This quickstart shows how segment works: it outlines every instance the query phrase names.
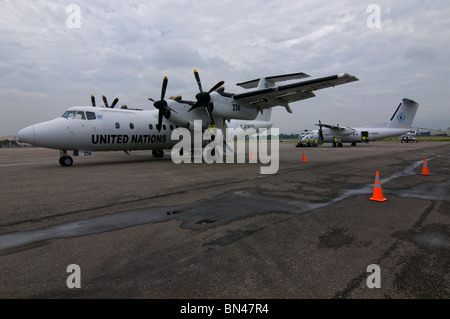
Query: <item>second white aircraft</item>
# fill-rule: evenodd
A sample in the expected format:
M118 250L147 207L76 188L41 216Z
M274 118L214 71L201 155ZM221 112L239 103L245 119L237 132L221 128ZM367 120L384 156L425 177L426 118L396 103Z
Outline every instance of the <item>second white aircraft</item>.
M359 143L373 141L384 138L395 136L399 136L412 130L411 126L415 117L419 104L410 99L404 98L389 120L386 126L382 127L344 127L337 125L331 125L319 123L314 125L319 126L319 129L313 130L301 136L300 140L302 144L306 144L308 142L317 140L319 145L323 143L336 143L336 146L342 146L342 143L351 143L352 147Z

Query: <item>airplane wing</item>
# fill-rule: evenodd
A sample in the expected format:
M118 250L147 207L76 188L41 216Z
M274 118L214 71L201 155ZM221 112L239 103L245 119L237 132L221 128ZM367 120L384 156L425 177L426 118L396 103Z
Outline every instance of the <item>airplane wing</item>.
M290 74L273 76L265 77L265 80L273 83L277 82L284 81L299 79L310 77L311 76L303 72L298 72L300 73L294 73ZM261 79L256 79L248 81L235 84L237 85L247 89L252 88L256 88L258 85Z
M344 130L347 128L338 126L335 125L323 124L315 124L316 126L320 126L325 127L331 129L340 130Z
M341 127L338 125L320 124L315 124L316 126L320 126L325 127L331 130L333 134L340 135L345 135L354 133L356 130L352 128L348 127Z
M315 97L314 91L360 80L354 76L347 73L342 74L315 79L272 87L268 88L255 90L250 92L236 94L232 97L236 100L250 105L261 110L280 105L285 106L288 112L292 113L292 111L288 104L292 102ZM252 83L253 84L255 80L253 80Z

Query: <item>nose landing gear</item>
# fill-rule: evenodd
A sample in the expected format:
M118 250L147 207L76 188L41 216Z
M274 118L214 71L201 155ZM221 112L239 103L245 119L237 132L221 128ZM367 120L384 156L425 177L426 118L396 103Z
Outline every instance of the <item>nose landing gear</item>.
M59 153L59 162L61 166L71 166L73 163L73 158L68 155L67 154L66 150L60 150Z

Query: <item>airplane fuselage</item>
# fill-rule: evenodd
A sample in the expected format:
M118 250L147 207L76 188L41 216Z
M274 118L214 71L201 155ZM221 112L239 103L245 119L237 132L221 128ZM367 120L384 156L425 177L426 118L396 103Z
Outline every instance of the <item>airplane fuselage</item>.
M156 128L157 119L154 111L143 111L87 107L82 106L69 108L63 116L52 120L27 127L19 132L19 138L24 141L33 145L48 148L66 150L95 151L136 150L158 148L169 148L173 146L170 136L170 128L174 129L174 124L165 124L159 133Z
M321 128L309 132L300 139L302 143L309 142L317 140L318 144L322 142L329 143L337 142L338 146L342 146L342 143L351 143L353 147L360 142L367 142L394 136L399 136L408 132L411 130L411 126L418 108L418 103L410 99L404 98L388 121L386 127L358 127L354 128L350 127L343 127L325 124L322 124L319 119L319 124L315 124Z
M322 129L323 139L323 143L332 143L335 136L339 142L344 143L356 143L363 142L363 136L368 137L368 141L373 141L389 137L396 136L403 134L410 131L410 128L405 129L389 128L352 128L351 132L340 134L336 134L336 131L325 128ZM314 129L311 133L302 138L302 142L306 141L306 137L307 138L319 139L319 131Z
M160 99L156 101L152 99L155 110L145 110L129 109L125 107L116 108L118 97L109 105L105 96L102 96L105 108L96 107L95 97L91 96L91 106L76 106L69 109L59 118L29 126L21 130L18 134L20 141L36 146L60 150L60 165L69 166L74 162L66 151L74 151L74 155L89 155L93 151L109 151L152 150L155 156L164 156L163 150L172 148L178 144L181 130L174 132L178 127L189 129L182 136L188 138L189 134L202 137L201 143L191 143L195 149L200 145L204 146L209 144L226 146L229 135L227 128L233 128L231 135L254 135L261 128L270 128L273 124L269 121L271 108L280 105L292 112L289 103L314 97L314 91L348 83L359 80L355 77L346 73L278 86L278 82L305 78L310 76L303 73L296 73L272 76L237 84L245 88L257 88L252 91L238 94L226 93L222 86L224 81L219 82L207 91L203 90L198 72L194 69L194 74L199 90L194 101L182 100L181 96L165 99L168 77L163 78ZM188 143L178 150L184 153Z
M54 149L82 151L104 151L170 149L179 141L171 139L172 131L178 127L194 128L194 121L201 120L203 130L207 128L210 121L204 109L195 109L188 113L190 105L170 100L169 105L174 112L170 112L169 119L164 118L160 131L157 127L158 119L158 110L119 109L102 107L80 106L71 107L61 117L48 121L29 126L19 132L19 138L23 141L36 146ZM214 104L213 114L216 120L216 127L220 130L225 118L233 118L243 129L248 125L256 128L267 127L268 122L260 122L259 125L247 124L245 120L254 120L257 115L256 109L243 107L231 98L213 92L212 97Z

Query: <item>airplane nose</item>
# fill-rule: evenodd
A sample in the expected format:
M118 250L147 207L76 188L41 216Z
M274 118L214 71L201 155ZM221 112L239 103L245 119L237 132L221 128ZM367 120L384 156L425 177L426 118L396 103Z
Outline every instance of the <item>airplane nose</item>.
M33 126L29 126L23 129L18 132L18 136L20 141L28 143L34 145L35 141L35 131Z

